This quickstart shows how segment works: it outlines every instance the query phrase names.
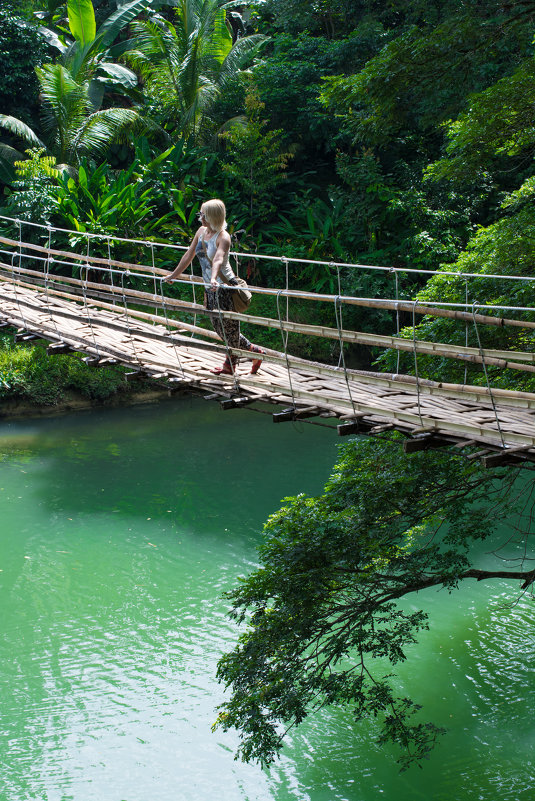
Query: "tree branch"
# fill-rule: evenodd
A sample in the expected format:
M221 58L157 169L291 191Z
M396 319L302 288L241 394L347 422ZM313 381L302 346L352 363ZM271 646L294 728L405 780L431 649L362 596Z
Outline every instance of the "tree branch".
M473 578L479 581L500 578L518 580L522 581L521 589L527 589L535 580L535 569L530 571L488 571L475 569L471 569L459 574L454 578L461 580ZM444 584L449 577L443 576L432 576L411 585L406 585L399 589L381 597L380 603L382 603L402 597L408 594Z

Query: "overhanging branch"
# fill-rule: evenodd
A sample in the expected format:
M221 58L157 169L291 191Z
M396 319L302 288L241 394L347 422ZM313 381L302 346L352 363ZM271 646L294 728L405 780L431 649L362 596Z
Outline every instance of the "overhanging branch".
M450 579L459 580L473 578L478 581L501 578L508 580L518 580L522 582L521 587L522 591L526 589L535 582L535 569L530 571L505 571L501 570L493 571L471 569L457 575L439 576L435 575L427 578L423 578L419 581L411 585L405 585L397 590L381 597L380 603L382 603L402 597L413 592L418 592L425 589L446 584Z

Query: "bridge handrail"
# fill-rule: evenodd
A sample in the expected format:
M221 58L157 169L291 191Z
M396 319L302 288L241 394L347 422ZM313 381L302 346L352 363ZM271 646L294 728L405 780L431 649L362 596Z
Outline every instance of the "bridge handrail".
M223 316L261 326L351 343L355 343L457 359L466 362L485 363L498 367L534 372L535 368L532 363L535 359L535 354L491 349L482 349L445 343L428 342L418 339L414 341L409 339L300 323L221 310ZM203 306L176 298L165 298L157 294L111 285L104 284L69 276L51 276L31 269L7 265L0 262L0 277L23 286L33 285L46 286L47 292L57 295L76 299L70 294L65 292L65 285L75 292L79 287L85 298L121 298L125 304L127 298L138 305L208 315ZM213 338L218 336L195 325L184 324L178 326L195 333ZM23 275L27 276L30 284L19 279ZM160 320L151 314L152 321ZM107 272L97 266L96 270ZM166 324L170 322L166 315Z
M502 352L491 350L480 350L473 348L459 348L459 353L453 353L445 349L441 350L441 343L423 343L418 344L430 344L436 349L432 351L417 346L417 352L429 355L440 355L481 364L484 362L489 365L501 367L503 369L516 369L529 372L535 372L535 365L529 364L512 362L502 358L494 358L493 354L498 354ZM152 322L158 322L161 326L164 322L167 327L171 322L175 327L194 332L211 339L219 340L215 348L224 351L224 347L215 333L210 330L201 328L178 321L163 318L128 309L128 317L135 317ZM305 364L304 360L268 349L267 353L276 363L283 364L288 361ZM125 324L104 322L97 317L93 318L88 308L83 319L90 324L94 323L121 330ZM168 333L158 333L154 331L143 333L146 337L164 342L174 342L173 336ZM95 300L94 294L84 292L84 301L90 298L93 305L106 309L118 310L111 304ZM17 298L17 305L33 308L42 308L39 299ZM81 297L47 287L47 292L55 296L79 301ZM79 319L79 314L71 311L56 309L54 313L65 318ZM385 347L397 347L394 342L373 342L374 336L362 334L369 339L363 344L375 344ZM324 330L319 327L309 326L301 326L303 333L312 334L312 328L318 329L313 335L320 336L325 336ZM225 316L255 321L248 316L225 311ZM322 370L327 373L334 371L339 372L341 368L330 365L322 365ZM265 325L273 324L278 327L278 321L264 318L258 318L259 323ZM413 350L411 340L398 340L399 345L404 344L407 350ZM15 282L21 287L33 289L34 284L18 280ZM527 354L507 352L508 358L522 358ZM8 279L0 275L0 297L2 297L2 281L8 281L12 285L13 279ZM231 352L239 356L248 355L239 349L231 348ZM284 321L283 325L286 330L293 331L296 324L288 324ZM317 365L313 366L307 361L307 367L315 372ZM197 338L195 342L197 346L204 346ZM105 293L95 293L99 297L105 297ZM348 369L343 371L352 374L354 370ZM346 332L342 334L358 334L359 332ZM201 312L207 313L204 308L200 307ZM460 356L463 351L467 351L466 355ZM344 339L344 341L356 341L353 339ZM362 371L357 371L360 377ZM528 354L534 358L535 354ZM179 340L183 340L179 334Z
M176 280L190 291L167 291L165 279L170 272L156 266L155 248L184 250L184 246L59 229L37 223L28 223L49 233L31 237L49 246L22 241L24 221L0 216L19 227L12 239L0 235L0 320L16 330L15 340L51 340L50 352L84 351L90 364L119 363L173 386L216 389L236 398L289 403L295 415L333 416L350 421L339 428L340 434L356 430L363 417L373 433L394 427L412 434L436 437L442 442L460 441L459 447L478 442L510 452L535 450L535 394L491 386L499 372L490 373L489 366L535 373L534 335L488 337L506 349L483 348L482 325L513 326L535 331L535 307L479 303L473 286L469 300L468 279L477 278L535 282L535 276L509 276L393 268L241 253L238 257L267 259L285 264L286 269L272 272L282 279L282 289L251 286L253 293L272 296L262 307L263 316L218 309L209 311L197 301L195 289L203 286L203 279L188 275ZM213 314L280 332L282 351L265 348L262 379L251 376L241 366L229 378L213 379L221 356L251 358L250 351L234 347L203 325ZM448 285L458 287L449 277L462 278L461 302L399 299L400 274L407 272L446 276ZM346 267L395 273L395 299L341 295L340 269ZM483 369L485 386L467 386L467 368L463 384L438 384L420 376L418 361L433 369L439 358L475 363ZM398 351L397 370L393 373L368 373L346 367L344 342ZM289 262L328 266L338 271L338 295L292 289L290 280L300 280L305 271L288 271ZM344 328L343 304L386 310L396 335L383 335ZM320 364L292 356L287 349L289 333L334 340L338 364ZM420 340L415 314L463 321L466 331L451 336L465 345ZM90 238L142 245L131 249L132 259L144 259L148 250L150 266L112 259L112 247L96 250L109 258L90 255ZM53 230L79 235L78 248L88 250L85 254L51 248ZM319 325L308 324L307 303L280 303L291 298L325 302ZM413 352L414 376L402 376L400 351ZM409 313L411 321L400 334L400 311ZM512 319L495 315L523 311L528 319ZM174 255L163 251L161 264L173 264ZM509 406L525 407L530 413L523 416ZM413 450L426 445L419 439L410 442ZM435 399L422 399L424 395L444 395L439 404ZM372 400L368 391L366 375L375 389ZM469 346L471 326L477 347ZM498 397L505 402L499 410L496 404ZM451 398L463 399L456 406ZM419 355L435 358L419 360Z
M413 301L384 298L373 298L345 295L336 295L299 290L275 289L250 285L250 290L256 293L273 296L290 297L317 301L338 302L354 305L408 312L434 316L449 316L458 319L468 319L464 317L458 317L462 312L447 313L449 309L472 309L475 305L478 309L528 312L535 312L535 307L516 306L496 304L481 304L476 301L461 303L455 303L435 300L431 301L423 300ZM0 242L9 243L15 246L55 255L68 255L79 261L82 266L90 266L92 270L124 275L142 279L157 275L163 278L169 271L123 262L114 262L108 259L58 251L31 243L21 243L0 236ZM535 323L523 320L507 319L500 317L479 315L479 322L486 324L533 327ZM177 283L204 285L202 279L194 276L184 276L173 280ZM127 270L115 270L108 266L104 269L97 265L103 264L108 265L113 264L126 266ZM49 259L33 255L21 254L25 257L48 263ZM70 267L75 266L70 262L54 259L54 263ZM14 251L7 251L0 248L0 254L12 256ZM473 320L473 313L469 313L469 320ZM145 272L136 272L141 268ZM135 267L136 271L130 270Z
M528 283L535 282L535 276L515 276L499 274L473 273L443 270L428 270L419 268L373 265L309 259L299 257L273 256L268 254L234 251L229 254L236 258L269 260L284 263L308 264L333 268L353 268L359 270L373 270L396 274L402 274L407 273L428 276L439 275L467 279L485 279L523 281ZM18 225L26 225L40 228L47 231L55 231L83 237L90 239L99 239L109 242L120 242L143 245L150 248L155 247L185 251L188 247L168 242L160 242L155 240L122 238L112 234L100 234L91 232L79 231L27 221L0 215L0 219Z

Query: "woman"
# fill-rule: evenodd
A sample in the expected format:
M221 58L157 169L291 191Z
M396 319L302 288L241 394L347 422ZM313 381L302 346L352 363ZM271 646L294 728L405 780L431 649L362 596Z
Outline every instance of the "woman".
M205 286L205 308L212 313L211 318L213 328L219 336L231 348L238 348L260 354L264 352L260 347L252 344L241 334L239 321L226 318L218 314L219 310L224 311L234 311L232 291L226 284L232 284L235 279L235 275L228 262L231 240L227 230L225 203L218 199L210 199L201 206L200 218L201 226L176 268L164 280L171 282L183 273L197 254L202 270L202 275ZM222 367L210 371L216 374L233 374L239 357L227 356ZM261 364L261 359L254 359L250 373L256 374Z

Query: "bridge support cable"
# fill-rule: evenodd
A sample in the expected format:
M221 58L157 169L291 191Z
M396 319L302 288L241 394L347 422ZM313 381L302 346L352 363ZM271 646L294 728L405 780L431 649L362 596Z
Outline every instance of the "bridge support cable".
M340 353L340 357L342 361L345 381L354 416L356 416L357 411L352 394L345 360L344 349L344 344L342 336L343 327L342 320L341 300L339 295L335 298L334 307L337 326L339 334Z
M418 414L420 418L421 425L423 426L423 420L421 410L420 387L420 383L418 369L418 364L416 343L415 318L415 308L413 308L412 320L413 338L413 343L414 363L416 383L417 399ZM413 305L416 306L416 300Z
M290 321L289 320L289 261L287 257L282 257L281 260L284 266L285 272L285 282L286 304L286 322Z
M84 304L84 310L86 314L86 318L90 329L97 358L100 360L101 356L100 350L94 329L90 310L88 306L87 295L88 275L90 267L87 263L85 273L86 274L85 283L82 278L82 289Z
M465 322L465 347L468 348L469 344L469 323L467 319ZM468 280L469 279L465 278L465 296L466 308L470 307L469 306L469 297ZM468 366L469 365L465 364L464 373L463 385L466 385L467 381L468 370Z
M22 308L17 287L22 280L21 268L22 256L22 249L23 245L22 238L22 223L18 218L15 222L17 223L19 235L18 238L18 250L12 253L11 267L13 276L13 285L16 303L18 308L22 323L22 327L28 330L28 325L25 318L24 312ZM18 262L18 274L15 273L15 258Z
M288 355L287 345L289 336L288 331L284 328L280 306L280 296L284 290L280 289L276 296L277 310L282 343L283 345L283 351L288 377L289 387L292 399L292 405L295 409L295 395L293 385L290 365Z
M54 326L56 333L56 338L61 341L62 337L58 328L56 316L52 312L49 294L49 286L50 266L54 260L49 252L46 259L43 264L44 278L44 284L46 304L50 319ZM50 251L51 246L52 226L48 225L48 250Z
M124 279L129 276L128 271L120 273L121 279L121 284L122 296L124 311L124 317L134 357L138 364L138 369L141 371L145 368L138 354L134 341L132 331L130 325L130 319L126 299L124 283Z
M391 269L394 275L395 281L395 293L396 309L395 307L396 315L396 335L399 339L400 331L400 322L399 299L399 287L398 272L393 266ZM400 370L400 351L398 348L397 352L396 373L399 374Z
M93 326L93 323L90 310L88 306L87 292L89 281L89 270L91 269L90 260L90 240L89 236L86 236L86 263L80 267L80 274L82 278L82 289L84 304L84 308L92 337L97 359L101 358L100 350ZM83 269L85 265L85 283L83 277Z
M110 237L107 237L108 262L108 269L110 284L113 290L115 289L114 278L114 272L112 268L111 250L111 246ZM115 294L112 290L112 305L116 306Z
M505 442L504 437L500 423L494 396L490 384L485 359L475 315L475 307L479 304L475 300L472 305L472 310L474 321L474 326L479 348L488 391L495 417L498 430L503 447L505 450L507 446Z
M284 268L285 284L284 290L279 290L276 297L278 321L281 334L284 355L288 372L289 383L292 394L292 402L295 407L295 399L291 379L291 375L288 357L287 346L289 335L288 328L284 326L283 319L280 307L280 297L283 291L286 299L285 322L287 325L289 321L289 259L283 255L280 260Z
M283 350L286 363L286 368L288 372L288 378L292 401L292 405L294 409L296 408L295 397L290 365L288 355L288 345L289 333L288 329L283 326L282 317L280 309L280 297L281 291L277 295L277 309L283 345ZM286 300L285 318L285 322L289 323L289 260L287 256L282 256L281 261L284 267L285 285L284 291Z
M153 278L153 282L154 294L155 301L158 296L156 271L155 262L154 243L145 242L145 247L150 247L151 257L151 262ZM155 316L158 316L158 307L155 302L154 312ZM153 323L156 324L156 322Z
M166 329L169 330L171 326L170 327L167 311L167 307L165 302L164 287L163 288L164 281L164 277L159 277L160 287L160 292L162 303L162 307L164 314ZM175 356L177 363L182 375L182 379L186 381L186 376L178 350L177 344L176 343L175 338L172 334L170 337L174 351ZM155 279L156 282L156 276Z
M341 297L342 293L341 288L341 284L340 267L333 262L332 263L332 267L336 267L337 271L337 281L338 297ZM340 349L338 361L338 367L341 368L342 366L342 349ZM336 306L335 308L335 315L336 313Z

